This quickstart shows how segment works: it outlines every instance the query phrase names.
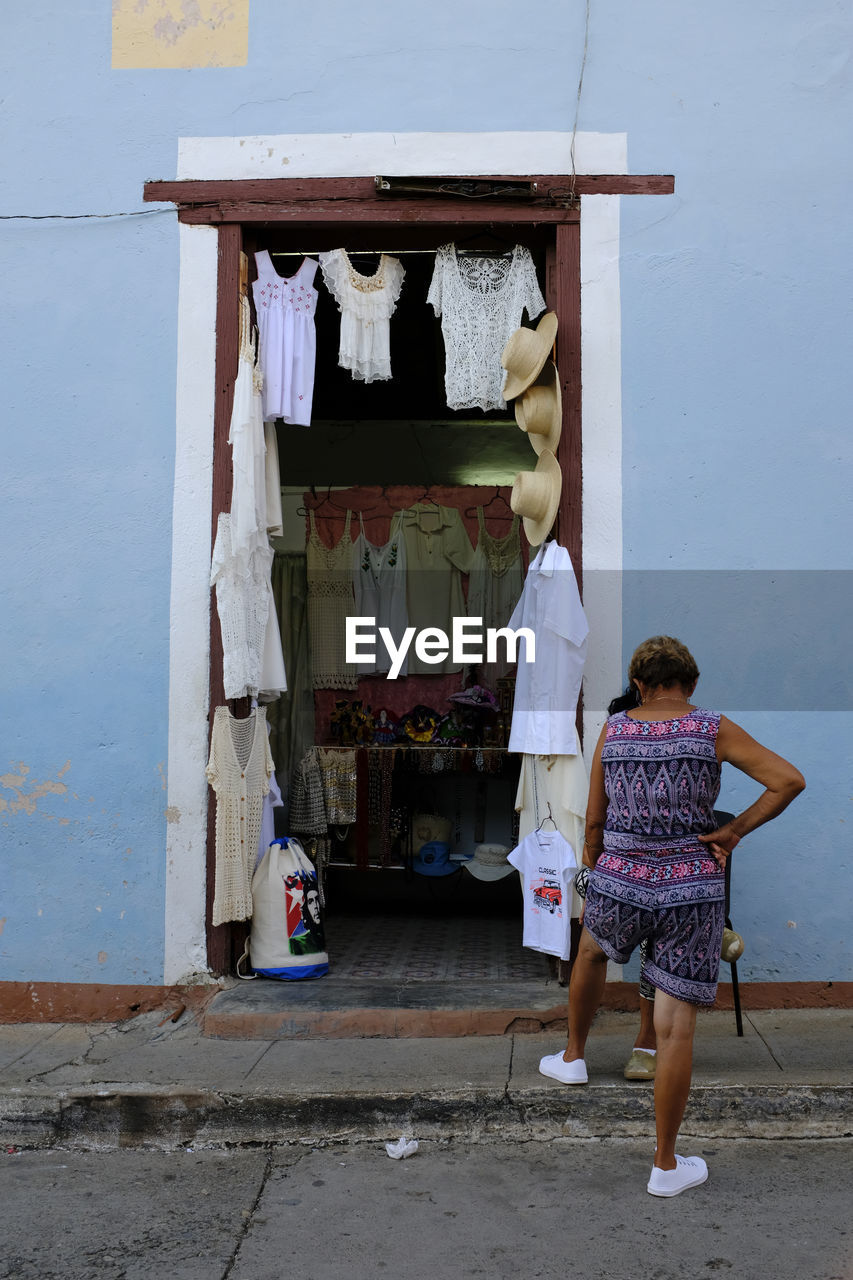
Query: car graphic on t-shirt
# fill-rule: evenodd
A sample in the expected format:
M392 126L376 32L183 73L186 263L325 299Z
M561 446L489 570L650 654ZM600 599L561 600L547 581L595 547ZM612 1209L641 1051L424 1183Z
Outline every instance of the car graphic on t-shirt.
M562 907L562 890L558 882L553 880L543 880L540 884L532 886L533 905L552 914Z

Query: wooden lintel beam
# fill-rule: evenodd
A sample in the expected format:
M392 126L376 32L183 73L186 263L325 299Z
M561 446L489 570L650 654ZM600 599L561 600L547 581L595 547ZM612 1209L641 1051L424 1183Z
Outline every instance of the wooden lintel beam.
M377 194L372 176L352 178L268 179L153 181L145 183L143 197L148 202L172 202L181 205L217 203L235 205L251 202L283 204L332 200L345 201L363 200L393 209L408 202L410 197ZM577 195L612 194L673 194L675 178L671 175L585 175L575 175L574 184L570 175L529 175L518 177L501 176L478 179L485 181L516 181L535 182L539 190L534 204L548 200L552 191L558 199L573 189ZM419 200L454 209L460 206L478 206L496 210L529 206L524 198L488 201L467 199L460 197L423 194Z
M485 208L481 203L448 203L423 205L417 200L406 201L396 200L392 203L358 201L346 202L334 201L289 203L285 204L260 202L190 205L179 205L178 216L180 221L188 224L255 223L303 224L354 222L382 225L391 224L413 225L424 224L481 224L485 222L510 222L514 224L558 224L578 221L579 215L577 208L517 205Z

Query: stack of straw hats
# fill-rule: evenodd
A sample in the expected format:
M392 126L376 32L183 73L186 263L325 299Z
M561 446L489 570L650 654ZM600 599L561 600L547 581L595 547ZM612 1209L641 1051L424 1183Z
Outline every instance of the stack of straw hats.
M557 334L557 316L547 311L534 330L523 326L512 334L502 353L501 362L506 372L503 394L505 401L514 400L515 418L520 429L526 432L538 459L535 470L518 474L514 482L510 502L513 512L521 516L528 541L533 545L541 544L553 526L560 498L562 483L561 470L555 456L560 439L562 423L562 401L557 369L550 356Z

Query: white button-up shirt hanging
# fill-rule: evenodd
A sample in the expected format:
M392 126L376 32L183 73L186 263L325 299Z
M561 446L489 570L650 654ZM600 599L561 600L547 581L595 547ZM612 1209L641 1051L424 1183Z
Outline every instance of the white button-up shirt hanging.
M527 627L533 631L535 638L535 662L525 662L526 640L519 641L517 673L509 752L568 755L577 753L576 712L587 648L588 627L568 550L553 541L543 545L530 565L521 597L508 625L512 628Z

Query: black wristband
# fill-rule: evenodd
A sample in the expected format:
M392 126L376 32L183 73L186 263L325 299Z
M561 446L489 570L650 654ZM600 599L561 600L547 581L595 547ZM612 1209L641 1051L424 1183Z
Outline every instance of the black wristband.
M581 900L586 898L590 872L590 868L584 865L580 868L575 879L575 889Z

